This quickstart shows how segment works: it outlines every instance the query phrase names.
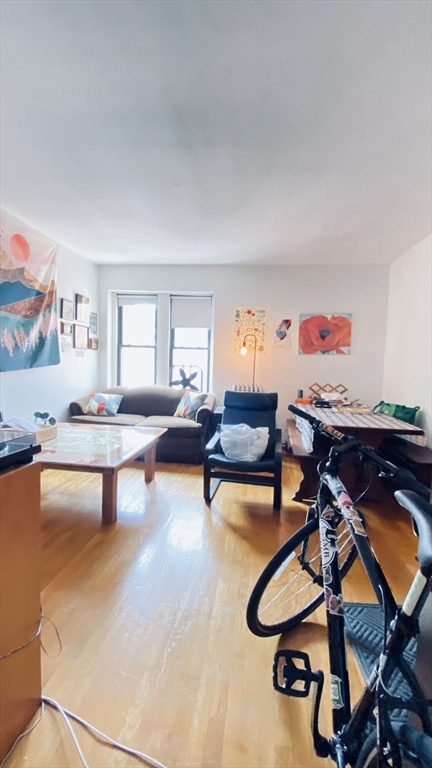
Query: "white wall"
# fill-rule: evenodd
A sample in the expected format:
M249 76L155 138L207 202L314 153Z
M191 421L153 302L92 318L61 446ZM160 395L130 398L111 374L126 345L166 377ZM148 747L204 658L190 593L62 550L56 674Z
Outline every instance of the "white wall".
M418 417L418 422L427 432L429 445L432 445L431 342L432 319L431 315L432 293L432 235L423 240L393 263L390 269L389 294L389 303L384 372L384 393L383 398L387 401L411 406L420 405L422 410Z
M32 421L35 410L47 411L59 420L67 420L69 413L69 402L91 391L98 383L98 352L89 350L83 351L73 350L69 353L61 353L61 361L58 365L0 373L0 407L6 419L17 415ZM89 297L91 311L98 312L98 266L59 244L58 257L58 298L74 299L74 294L79 293ZM4 217L20 224L27 229L33 229L4 211Z
M263 267L129 266L121 267L101 266L99 274L100 287L99 304L101 327L108 327L108 291L142 291L213 292L215 296L213 390L221 404L224 389L230 389L234 382L251 383L252 359L232 352L234 307L246 305L265 306L268 310L268 350L266 355L258 357L256 382L263 385L265 390L279 392L279 424L284 427L289 402L293 400L300 387L306 391L313 382L337 384L342 381L348 388L350 396L373 405L382 398L383 366L388 294L388 266L316 267ZM311 356L297 355L298 318L300 313L351 312L353 316L353 337L352 354L348 356ZM272 345L272 334L283 317L292 319L291 348L275 349ZM107 381L107 346L102 338L100 366L100 379Z

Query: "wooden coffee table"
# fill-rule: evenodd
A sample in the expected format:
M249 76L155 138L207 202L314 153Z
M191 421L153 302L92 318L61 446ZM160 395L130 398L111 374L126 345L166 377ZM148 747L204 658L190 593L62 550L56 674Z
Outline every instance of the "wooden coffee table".
M102 525L111 525L117 521L117 491L119 470L133 462L139 456L144 454L144 466L145 482L154 480L156 447L158 440L167 430L160 428L138 428L88 424L90 425L59 423L57 437L42 444L42 451L33 458L42 464L42 469L56 469L69 471L98 473L102 475Z

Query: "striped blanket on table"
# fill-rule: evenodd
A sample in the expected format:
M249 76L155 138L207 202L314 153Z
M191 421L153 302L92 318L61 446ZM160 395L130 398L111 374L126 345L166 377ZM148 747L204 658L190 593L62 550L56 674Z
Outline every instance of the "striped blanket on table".
M301 405L296 406L318 420L337 428L343 428L345 432L348 427L368 429L388 429L389 433L395 433L400 437L422 446L426 445L426 437L420 428L384 414L372 413L355 413L323 408L317 408L311 405ZM296 424L302 435L302 440L306 451L311 454L313 450L313 428L305 419L294 415Z

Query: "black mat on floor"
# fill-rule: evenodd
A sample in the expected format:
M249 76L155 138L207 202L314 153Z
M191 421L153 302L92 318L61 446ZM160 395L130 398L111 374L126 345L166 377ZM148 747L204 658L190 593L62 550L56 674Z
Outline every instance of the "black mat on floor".
M360 603L345 603L346 636L354 651L366 680L369 676L382 649L382 636L384 621L382 609L379 605ZM391 677L388 688L395 695L404 698L410 698L410 690L400 672L396 670ZM416 654L417 640L412 638L405 651L404 656L410 667L414 666ZM407 719L407 711L399 710L392 713L392 720L403 721Z

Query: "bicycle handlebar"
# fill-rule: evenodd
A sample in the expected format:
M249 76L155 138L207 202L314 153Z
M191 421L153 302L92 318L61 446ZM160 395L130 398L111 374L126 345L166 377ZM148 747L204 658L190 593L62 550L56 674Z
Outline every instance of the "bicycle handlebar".
M341 443L340 447L333 446L330 450L328 463L326 469L330 474L334 474L339 455L346 452L356 452L370 464L379 469L379 474L384 477L388 477L397 482L400 487L417 493L429 502L430 492L428 488L417 480L411 472L400 468L377 455L373 449L366 446L353 436L342 433L331 425L327 425L309 414L293 405L289 405L288 410L297 416L304 419L310 423L314 431Z

